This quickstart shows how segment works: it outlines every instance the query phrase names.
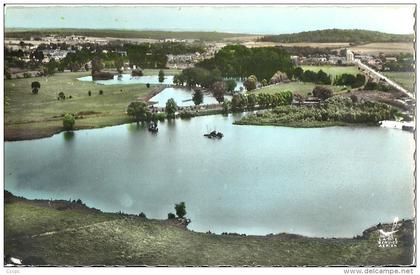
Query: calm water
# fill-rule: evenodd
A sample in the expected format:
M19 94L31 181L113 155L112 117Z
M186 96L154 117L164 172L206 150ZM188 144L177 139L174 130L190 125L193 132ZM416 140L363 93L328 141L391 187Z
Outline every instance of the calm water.
M148 76L134 77L130 75L132 74L121 74L123 75L119 78L116 74L113 79L107 80L99 80L95 81L95 83L105 85L109 85L136 84L165 84L169 85L173 84L173 76L171 75L165 76L165 80L161 83L159 82L158 75ZM92 76L83 76L85 77L76 78L80 81L92 81Z
M157 75L148 76L134 77L130 74L123 74L120 78L116 74L113 79L107 80L98 80L94 82L102 85L111 85L134 84L159 84L172 85L174 76L172 75L165 76L164 82L160 83ZM236 84L235 91L239 91L244 88L243 81L235 80ZM92 81L92 76L83 76L85 77L76 78L80 81Z
M160 107L165 107L168 99L173 98L177 104L177 105L183 107L188 106L192 106L195 104L192 100L193 91L186 88L175 88L169 87L171 88L166 88L161 92L149 100L151 102L158 102L153 106ZM203 101L202 105L213 104L218 104L217 100L209 93L205 93L203 96ZM231 100L232 96L225 95L225 99Z
M189 227L196 231L233 232L252 234L263 234L281 232L297 233L312 236L353 236L370 226L382 222L390 222L397 216L401 218L413 218L413 160L414 142L411 134L403 131L376 127L362 128L340 127L305 129L280 127L236 126L231 124L235 118L219 115L160 123L158 135L151 134L144 127L133 124L90 130L77 131L72 135L62 133L46 139L5 143L5 188L13 193L30 198L81 199L89 205L108 211L123 211L129 213L145 212L149 218L166 218L168 212L174 212L174 202L186 201L188 217L193 220ZM215 129L226 135L222 140L211 140L202 136L206 131Z

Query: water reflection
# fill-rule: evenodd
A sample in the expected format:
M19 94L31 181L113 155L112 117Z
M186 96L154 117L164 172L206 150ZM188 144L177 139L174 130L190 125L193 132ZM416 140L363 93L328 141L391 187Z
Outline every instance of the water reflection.
M67 131L63 133L63 139L67 142L72 142L75 136L75 133L72 131Z

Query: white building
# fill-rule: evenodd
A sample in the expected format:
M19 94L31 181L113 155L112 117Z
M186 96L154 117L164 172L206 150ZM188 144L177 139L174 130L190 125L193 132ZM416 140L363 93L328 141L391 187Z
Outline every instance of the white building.
M354 55L352 51L348 49L346 51L346 62L349 63L353 63L354 61Z

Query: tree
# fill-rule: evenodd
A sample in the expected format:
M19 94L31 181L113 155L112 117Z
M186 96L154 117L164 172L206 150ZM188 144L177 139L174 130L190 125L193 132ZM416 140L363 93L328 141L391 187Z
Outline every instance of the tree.
M250 110L253 110L254 109L257 102L257 97L253 92L252 94L248 94L247 98L248 98L247 104L247 108Z
M203 101L203 94L201 90L197 89L194 93L192 99L195 105L198 105L202 103Z
M231 104L233 112L234 111L240 111L242 108L242 99L240 95L238 94L234 94L232 98Z
M313 90L312 92L313 96L314 96L322 100L326 100L326 99L331 97L333 94L333 92L329 88L321 86L316 86Z
M175 219L176 218L175 214L172 213L168 213L168 219Z
M174 118L175 116L175 112L177 111L178 107L174 99L172 98L170 98L166 103L165 111L167 115L168 118Z
M150 83L146 83L146 87L149 88L150 88Z
M293 72L293 75L296 80L301 80L303 73L304 72L302 68L300 67L296 67Z
M58 99L61 100L65 100L66 96L65 96L64 92L60 92L58 95Z
M41 86L40 82L36 81L35 81L31 83L32 93L34 94L38 94L38 92L41 87Z
M244 82L243 84L245 88L246 88L248 92L249 91L256 89L257 79L255 75L250 75Z
M123 69L124 63L122 58L120 57L118 57L114 62L114 63L119 75L121 75L123 73Z
M63 126L65 130L72 130L74 126L75 122L75 119L73 115L68 113L66 113L63 118Z
M229 100L225 100L222 105L223 108L223 112L226 114L230 111L231 107L231 102Z
M88 96L91 96L91 91L89 89L88 94Z
M222 81L218 81L214 83L212 87L212 91L213 95L219 103L220 103L224 101L224 96L226 89L225 84L226 83Z
M151 113L146 103L142 101L133 101L135 102L131 102L127 108L127 114L130 116L134 117L136 122L145 121L150 119L151 115Z
M103 66L101 58L99 56L95 56L92 60L92 73L99 72L102 70Z
M262 87L263 86L267 86L268 84L267 80L265 79L264 78L261 82Z
M233 92L235 89L237 85L235 80L231 79L229 79L225 81L225 84L227 92Z
M161 82L162 84L165 78L164 71L163 70L159 70L159 74L158 75L160 84Z
M288 77L286 73L279 71L278 71L271 77L270 82L270 84L274 84L286 81L288 80Z
M180 218L183 218L186 214L186 207L185 202L180 202L179 204L175 204L176 215Z

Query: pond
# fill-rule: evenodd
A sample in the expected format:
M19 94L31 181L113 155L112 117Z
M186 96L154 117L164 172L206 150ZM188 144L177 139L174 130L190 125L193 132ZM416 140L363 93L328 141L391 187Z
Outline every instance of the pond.
M324 237L351 237L380 222L391 222L395 217L413 218L414 180L413 173L414 167L413 154L415 146L412 134L399 130L376 127L335 127L306 129L264 126L238 126L231 123L239 117L215 115L159 123L159 131L156 135L148 132L146 126L131 124L59 134L49 138L5 143L5 189L17 195L29 198L80 199L88 205L105 211L135 213L145 212L148 217L164 219L169 212L174 212L174 203L185 201L187 206L187 216L193 220L189 228L196 231L231 232L261 235L284 232ZM215 129L224 133L224 138L220 140L207 139L203 134Z
M173 76L169 75L165 77L163 83L159 83L158 75L147 76L135 77L131 76L131 74L121 74L123 75L119 78L116 74L113 79L107 80L96 80L95 83L103 85L112 85L133 84L159 84L172 85L173 83ZM85 77L76 78L80 81L92 81L92 76L83 76Z
M165 107L168 99L173 98L179 107L192 106L195 104L192 100L193 91L189 89L185 88L175 88L169 87L171 88L166 88L158 94L151 98L148 102L153 102L155 107ZM203 93L203 103L200 105L218 104L217 100L209 93ZM224 99L231 100L232 96L226 95Z
M120 78L116 74L113 79L107 80L98 80L94 82L102 85L112 85L135 84L157 84L172 85L174 76L170 75L165 76L163 83L160 83L159 80L158 75L147 76L135 77L131 76L131 74L123 74ZM240 91L242 86L244 90L243 82L239 80L235 80L237 84L234 91ZM92 76L83 76L85 77L76 78L80 81L88 81L92 82Z

